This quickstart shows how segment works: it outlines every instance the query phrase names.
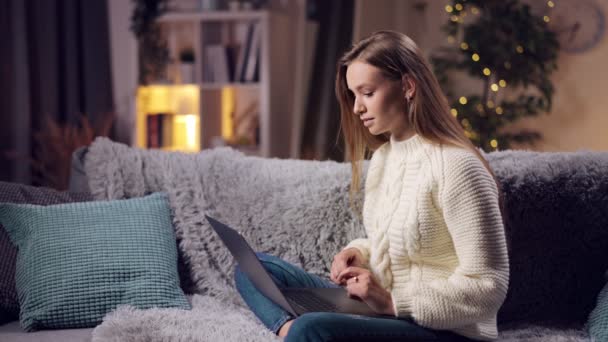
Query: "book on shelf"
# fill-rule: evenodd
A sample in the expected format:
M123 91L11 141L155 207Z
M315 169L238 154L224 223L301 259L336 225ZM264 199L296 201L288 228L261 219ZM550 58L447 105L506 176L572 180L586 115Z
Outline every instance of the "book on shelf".
M226 83L235 81L235 63L238 47L235 45L229 45L215 44L206 46L205 50L206 56L206 62L204 68L204 82L209 82Z
M228 69L229 79L232 83L237 81L236 76L236 61L238 57L239 50L239 46L235 44L230 44L225 47L226 51L226 57L228 64Z
M237 24L235 28L235 34L238 46L239 46L238 51L235 68L234 82L240 82L243 80L249 46L251 39L253 33L254 23L248 22Z
M204 46L204 60L202 70L203 74L202 81L210 83L245 82L254 82L258 80L259 76L259 68L261 48L261 33L262 27L260 23L253 21L235 25L234 33L235 37L230 43L215 42Z
M226 46L219 44L215 44L206 46L205 51L207 59L208 71L207 75L209 76L206 80L207 82L226 83L230 81L230 70L228 54Z
M146 115L146 148L170 148L173 144L173 115L166 113L155 113Z
M252 33L248 40L248 46L246 60L245 64L246 64L243 76L241 80L245 82L252 82L257 81L258 77L259 62L261 49L261 30L262 28L260 23L253 23Z

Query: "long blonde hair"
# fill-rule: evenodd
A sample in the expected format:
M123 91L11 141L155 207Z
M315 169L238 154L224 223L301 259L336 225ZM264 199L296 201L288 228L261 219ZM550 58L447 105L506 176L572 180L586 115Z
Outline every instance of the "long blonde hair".
M462 127L450 112L448 103L428 63L415 43L405 34L392 31L377 31L367 38L355 44L338 62L335 89L341 112L341 129L344 136L347 158L351 161L352 175L350 194L352 205L361 188L361 175L362 161L391 137L387 135L373 136L360 122L359 118L353 114L354 94L349 91L346 80L346 72L349 65L356 60L369 64L380 69L384 77L390 80L401 80L404 74L412 78L416 86L414 95L409 103L408 113L405 113L408 123L418 135L430 142L461 147L469 150L477 156L494 179L500 195L500 185L488 163L478 150L465 135ZM502 212L502 196L499 195L500 206Z

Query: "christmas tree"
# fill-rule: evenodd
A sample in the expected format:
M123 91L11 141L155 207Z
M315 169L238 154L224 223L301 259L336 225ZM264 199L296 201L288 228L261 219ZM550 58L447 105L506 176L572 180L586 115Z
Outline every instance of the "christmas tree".
M508 133L503 129L523 117L533 116L550 111L554 89L550 79L551 73L556 70L559 45L556 35L548 26L551 17L533 14L529 6L517 0L454 0L444 8L449 14L449 21L441 28L447 35L448 45L437 50L431 59L437 76L450 102L452 115L456 116L473 143L487 151L509 148L512 142L533 143L542 137L539 132L524 130ZM454 71L465 72L474 78L482 80L480 89L464 89L453 84ZM546 6L553 7L555 3L548 1Z

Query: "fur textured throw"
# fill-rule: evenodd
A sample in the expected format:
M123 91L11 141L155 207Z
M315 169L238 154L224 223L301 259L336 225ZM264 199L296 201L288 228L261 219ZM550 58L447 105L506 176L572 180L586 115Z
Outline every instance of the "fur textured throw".
M326 276L333 256L352 239L364 235L361 222L349 207L350 165L345 163L270 159L246 156L229 148L214 149L195 154L136 149L98 137L88 150L85 166L91 192L96 199L113 199L137 197L156 191L168 192L181 254L186 266L184 287L190 280L194 311L163 309L139 310L122 306L109 314L93 333L93 341L266 341L274 339L246 308L234 288L233 277L234 260L203 217L207 214L241 231L254 249L276 255L313 273ZM595 303L595 297L604 284L603 276L608 262L608 153L561 153L497 152L486 155L505 192L507 228L510 243L511 283L507 299L498 318L509 330L501 332L501 341L584 341L587 335L582 326ZM540 328L539 323L551 327L563 323L575 329Z

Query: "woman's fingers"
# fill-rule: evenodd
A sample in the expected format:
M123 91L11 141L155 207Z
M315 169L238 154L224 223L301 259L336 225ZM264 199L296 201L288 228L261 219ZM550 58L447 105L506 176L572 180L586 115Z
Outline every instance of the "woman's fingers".
M369 271L363 268L359 267L351 266L352 267L347 267L343 270L341 271L337 277L337 281L340 283L344 283L351 278L358 277L357 279L368 273Z
M340 273L345 269L350 266L359 266L361 263L361 253L355 248L350 247L344 250L335 255L331 266L330 275L330 279L334 282L339 284L340 282L338 279Z
M335 282L338 283L338 277L341 272L347 267L346 261L345 261L341 258L336 258L332 264L330 279Z

